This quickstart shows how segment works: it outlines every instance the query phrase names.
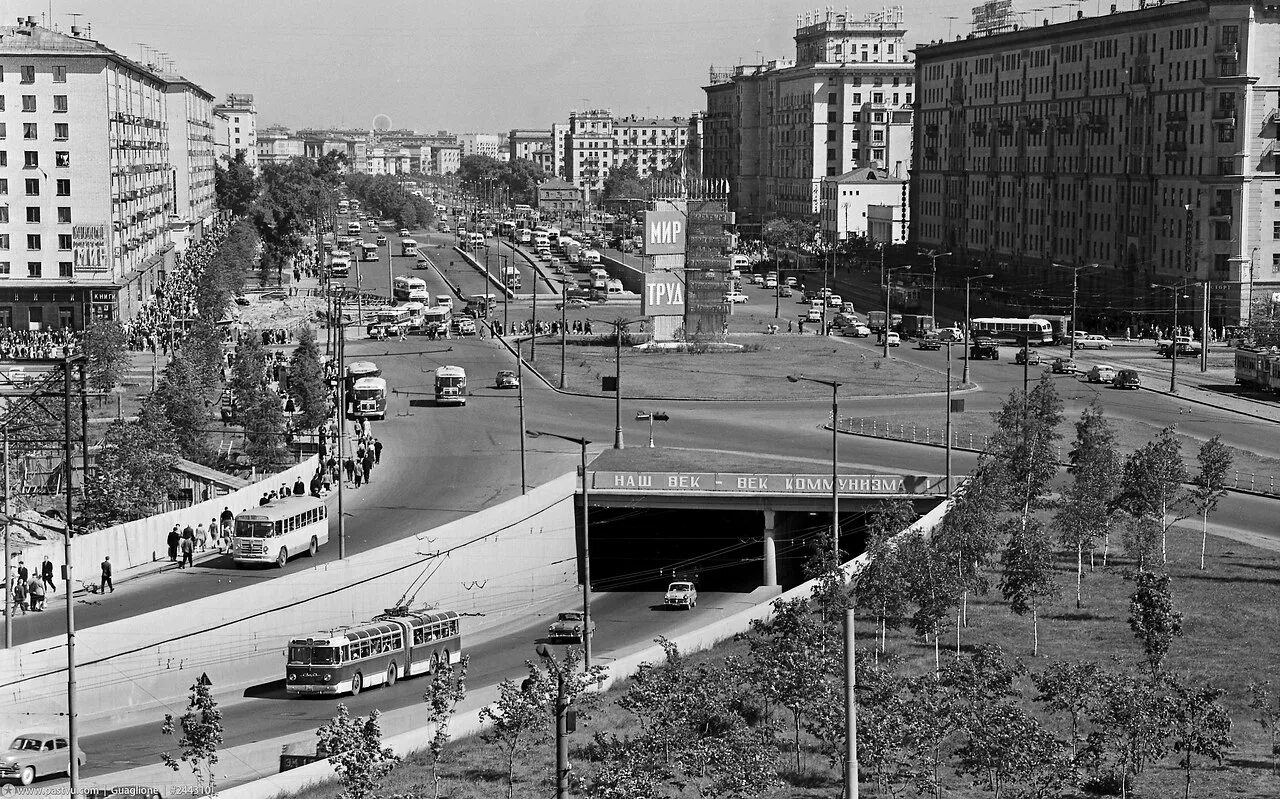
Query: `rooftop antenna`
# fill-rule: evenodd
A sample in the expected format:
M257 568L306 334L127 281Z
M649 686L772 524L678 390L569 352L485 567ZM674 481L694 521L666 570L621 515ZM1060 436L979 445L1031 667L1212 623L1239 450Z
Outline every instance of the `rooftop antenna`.
M948 25L947 40L951 40L952 30L952 21L957 19L960 17L952 15L954 16L945 16L944 18L948 20Z
M78 28L78 17L84 15L81 13L68 13L67 15L71 17L71 27L74 29Z

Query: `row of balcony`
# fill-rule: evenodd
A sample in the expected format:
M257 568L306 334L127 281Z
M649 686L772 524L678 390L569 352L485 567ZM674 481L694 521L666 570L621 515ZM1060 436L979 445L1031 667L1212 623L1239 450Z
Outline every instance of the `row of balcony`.
M112 118L113 121L126 124L135 124L150 128L167 129L168 125L162 121L150 118L127 114L120 112L116 112Z
M167 149L167 142L159 140L139 140L125 139L114 141L111 145L113 149L128 150L154 150Z

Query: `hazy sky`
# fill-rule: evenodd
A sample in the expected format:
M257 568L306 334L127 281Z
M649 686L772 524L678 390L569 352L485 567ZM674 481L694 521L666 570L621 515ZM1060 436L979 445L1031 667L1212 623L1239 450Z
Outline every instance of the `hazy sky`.
M703 91L710 65L725 66L793 55L796 14L820 5L783 0L235 0L0 0L4 24L12 24L18 16L51 13L53 21L66 31L72 11L80 13L79 25L92 24L92 37L136 60L142 53L138 43L169 54L179 71L217 96L233 91L254 94L261 125L370 127L375 114L386 113L396 127L496 132L518 127L547 127L580 107L608 108L617 113L669 116L706 108ZM905 0L909 44L966 32L973 0ZM880 6L848 5L858 18ZM1091 12L1098 0L1088 0L1082 7ZM1066 19L1068 5L1062 5L1057 18Z

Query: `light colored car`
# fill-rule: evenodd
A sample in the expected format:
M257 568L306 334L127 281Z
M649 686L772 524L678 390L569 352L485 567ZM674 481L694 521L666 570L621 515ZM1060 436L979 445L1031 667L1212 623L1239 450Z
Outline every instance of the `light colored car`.
M843 336L856 337L869 337L871 334L870 328L864 324L856 322L844 326L843 331Z
M1079 349L1096 348L1101 350L1110 349L1113 345L1111 340L1105 336L1094 334L1086 334L1075 339L1075 347Z
M410 230L403 228L398 231L399 238L406 238L410 236Z
M778 281L774 278L766 278L764 281L764 288L769 289L776 289L778 286Z
M594 634L595 626L594 619L584 628L584 614L580 611L567 611L559 613L557 619L548 627L548 638L552 641L561 641L568 640L580 643L584 638L584 634Z
M1113 381L1116 376L1116 369L1110 365L1098 364L1090 368L1086 375L1086 381L1093 383L1107 383Z
M731 291L722 296L722 301L733 304L746 303L749 298L747 294L737 291Z
M518 388L520 384L519 378L514 371L508 370L502 370L497 373L495 381L495 387L501 389L514 388Z
M376 243L378 247L386 246L388 240L385 235L380 235L376 237Z
M35 732L19 734L12 742L7 750L0 754L0 781L16 782L25 786L31 785L39 776L69 774L70 764L70 750L66 736L60 733ZM86 761L83 751L76 749L76 761L82 766Z
M1068 374L1077 371L1077 365L1075 361L1068 357L1057 357L1052 363L1051 369L1054 374Z
M696 607L697 599L697 589L693 582L687 581L675 581L670 583L664 597L664 605L668 607L681 607L691 610Z
M797 278L793 276L788 276L784 281L785 285L794 288L798 282Z
M469 318L461 317L455 320L455 328L458 334L463 335L476 335L476 326L473 320Z
M826 303L830 308L841 308L843 305L843 301L840 295L834 293L827 296Z
M950 327L946 328L940 328L936 331L940 339L944 342L959 342L963 341L963 335L959 329L955 327Z
M804 317L804 321L809 322L821 322L823 318L822 309L811 306Z
M899 333L894 332L887 332L887 346L892 347L896 347L900 346L901 341Z
M1035 349L1021 348L1015 355L1015 364L1022 365L1040 365L1043 361L1043 357L1039 351Z
M552 256L549 260L548 264L553 270L559 271L562 267L560 259L558 257Z
M539 260L549 263L552 259L551 253L549 249L538 249L537 254Z

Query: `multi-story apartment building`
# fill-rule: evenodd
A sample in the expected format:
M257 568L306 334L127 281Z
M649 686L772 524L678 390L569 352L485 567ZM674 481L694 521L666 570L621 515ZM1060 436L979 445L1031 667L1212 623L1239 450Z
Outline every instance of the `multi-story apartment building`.
M348 172L369 172L368 155L370 148L368 131L301 129L296 134L303 142L303 155L308 158L318 159L331 152L338 152L346 156Z
M257 171L256 112L253 94L227 94L225 101L214 106L214 123L218 146L218 155L228 160L235 159L240 152L245 152L245 161Z
M613 166L634 165L642 178L681 164L688 142L689 129L688 120L682 117L658 118L640 118L633 116L615 119L613 127Z
M552 132L549 128L544 130L532 129L512 129L508 135L508 151L510 160L522 159L531 161L535 160L535 154L538 150L547 148L552 145Z
M1280 162L1277 151L1280 98L1280 7L1236 0L1189 0L917 48L918 122L912 184L912 238L920 245L948 250L987 271L1070 280L1071 271L1053 265L1079 267L1082 296L1126 308L1167 305L1171 291L1150 289L1151 283L1218 281L1210 307L1211 326L1231 325L1248 317L1248 294L1280 290Z
M471 155L480 155L497 158L500 147L500 138L497 134L467 133L457 135L457 142L461 148L461 153L463 157Z
M704 177L728 180L731 206L738 214L739 226L757 224L772 216L812 217L820 211L822 178L838 176L861 166L882 169L894 176L904 176L911 163L915 67L905 45L902 8L894 6L859 19L831 10L804 14L796 21L796 58L735 67L730 70L711 69L709 85L705 86L707 105L700 146Z
M284 163L295 157L301 157L304 153L304 141L283 125L271 125L257 131L257 158L260 166L276 163Z
M0 327L26 329L82 328L89 318L130 317L173 265L174 251L169 235L169 214L191 214L203 206L203 143L190 137L200 135L201 93L189 86L173 95L184 98L178 130L171 128L166 80L152 69L136 63L72 28L69 36L39 26L30 18L18 25L0 28L0 135L8 146L0 152L0 285ZM171 149L183 149L187 197L176 206Z
M569 118L569 130L565 139L565 179L588 192L589 198L594 198L602 189L604 180L612 167L613 115L607 110L571 111Z
M212 217L215 209L214 167L215 161L212 110L213 95L191 81L181 76L166 76L166 123L168 127L169 155L173 172L174 204L171 221L174 225L182 227L187 234L199 236L204 222Z
M553 123L551 128L552 140L552 158L551 173L555 176L563 179L567 177L567 166L565 156L567 139L570 127L568 123Z
M456 146L432 146L432 162L434 174L444 175L458 172L460 167L461 153L461 148Z

